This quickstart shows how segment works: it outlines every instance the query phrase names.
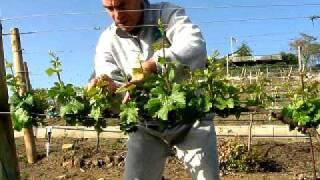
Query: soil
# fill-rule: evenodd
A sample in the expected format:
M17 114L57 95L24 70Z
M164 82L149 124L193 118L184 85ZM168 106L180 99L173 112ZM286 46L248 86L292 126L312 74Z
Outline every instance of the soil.
M46 157L45 145L47 141L46 139L37 139L36 143L39 159L35 164L28 164L25 155L24 143L21 137L16 140L17 151L21 175L21 179L42 180L60 179L89 180L114 180L123 179L124 163L124 159L126 152L126 139L101 139L99 152L96 149L96 139L82 139L60 138L52 139L50 147L51 151L49 157ZM260 164L264 167L264 171L260 172L241 173L239 172L227 172L221 173L221 180L231 180L246 179L255 180L266 179L270 180L293 179L301 179L311 177L312 173L311 149L308 141L304 142L295 142L291 140L259 139L253 139L253 150L265 160ZM165 180L191 180L183 165L174 156L170 156L167 161L164 174L163 175ZM318 173L320 171L320 144L315 143L315 149ZM72 148L68 149L62 150L63 144L72 144ZM224 142L220 138L219 143Z

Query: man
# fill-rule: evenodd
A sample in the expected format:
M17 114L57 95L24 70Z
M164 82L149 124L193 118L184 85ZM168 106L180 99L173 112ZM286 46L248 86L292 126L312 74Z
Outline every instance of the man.
M103 5L113 19L114 23L101 34L96 50L95 65L95 69L96 77L102 77L109 82L110 88L114 90L123 85L129 77L130 83L139 83L141 79L132 78L132 69L136 64L137 58L142 59L142 69L145 74L161 72L161 65L157 62L159 57L164 56L163 51L167 58L178 61L181 66L184 65L188 66L192 69L203 68L206 61L206 51L205 42L198 27L193 25L183 9L170 3L149 4L148 0L102 0ZM217 154L216 147L216 137L212 121L213 115L202 120L189 125L178 126L164 132L155 132L145 127L138 127L137 131L129 134L128 147L128 152L125 163L125 171L124 176L126 180L157 180L161 179L165 163L171 147L175 148L179 159L183 161L190 173L193 179L202 179L215 180L219 179ZM165 38L171 46L164 49L156 50L151 45L162 40L157 26L159 18L165 26L166 36ZM90 86L94 86L97 79L92 79Z

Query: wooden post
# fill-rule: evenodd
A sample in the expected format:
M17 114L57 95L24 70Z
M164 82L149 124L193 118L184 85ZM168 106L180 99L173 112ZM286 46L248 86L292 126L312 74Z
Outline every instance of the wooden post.
M252 151L251 150L252 140L252 134L253 120L253 114L251 113L249 114L250 120L249 130L248 141L248 152Z
M244 67L242 67L241 72L240 78L241 76L241 79L244 75L243 76L244 72Z
M305 76L304 71L304 67L302 59L301 50L302 50L300 46L298 46L298 54L299 68L300 78L302 93L302 98L304 101L304 96L305 96L304 92L305 86L304 80Z
M302 47L298 46L298 58L299 68L299 72L301 72L302 68L302 63L301 52L301 48Z
M12 125L11 119L9 114L0 114L0 180L16 180L20 179L19 172L16 150ZM0 112L9 112L10 109L8 103L8 93L6 81L6 73L5 68L4 57L2 37L2 26L0 20Z
M291 75L293 69L291 65L288 75L288 79L290 79Z
M24 93L28 90L27 87L27 81L25 77L25 70L23 62L22 53L19 30L17 28L13 28L11 31L11 40L13 56L14 63L16 74L16 76L20 77L23 83L24 83L24 87L22 88L20 93ZM35 143L35 139L32 127L25 127L27 128L23 128L24 134L24 139L28 163L35 163L36 161L37 156Z
M29 76L29 72L27 62L24 62L24 73L25 71L24 75L25 73L26 85L26 89L27 91L31 91L32 88Z
M226 74L228 78L229 76L229 55L227 55L226 62Z

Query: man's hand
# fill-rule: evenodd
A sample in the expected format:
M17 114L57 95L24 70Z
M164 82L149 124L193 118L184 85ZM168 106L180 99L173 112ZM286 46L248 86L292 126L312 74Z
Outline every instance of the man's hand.
M156 62L154 60L150 59L146 61L145 60L142 64L142 67L143 71L149 73L153 73L157 71Z
M92 89L94 87L98 85L96 84L100 81L104 81L107 82L107 90L110 92L115 92L118 87L114 82L109 76L104 74L105 75L102 75L91 80L87 87L88 90Z
M131 83L135 84L140 82L144 80L145 77L152 73L155 73L157 71L156 62L154 60L150 59L146 61L144 61L141 65L141 69L138 69L134 70L132 78L130 82L128 83L133 84Z
M141 64L142 70L140 73L139 70L135 70L138 72L133 72L133 75L131 80L127 83L122 86L122 88L127 88L130 86L135 85L142 82L145 78L147 76L152 73L155 73L157 70L156 63L154 60L150 59ZM130 93L128 92L127 91L122 101L123 104L127 103L130 99Z

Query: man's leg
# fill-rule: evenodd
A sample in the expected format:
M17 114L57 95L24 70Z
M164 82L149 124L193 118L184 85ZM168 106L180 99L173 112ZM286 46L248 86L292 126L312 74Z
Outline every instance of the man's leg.
M128 146L128 151L127 156L125 162L125 170L124 174L125 180L161 180L164 167L169 148L167 144L166 144L159 138L151 135L143 131L137 131L129 135Z
M219 180L219 166L217 154L216 137L214 127L212 121L197 121L193 126L183 141L175 146L177 153L178 158L183 161L189 171L191 175L193 180Z

